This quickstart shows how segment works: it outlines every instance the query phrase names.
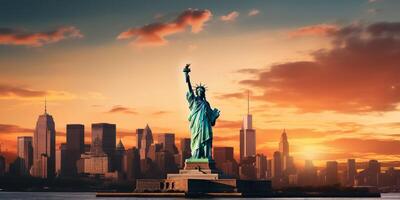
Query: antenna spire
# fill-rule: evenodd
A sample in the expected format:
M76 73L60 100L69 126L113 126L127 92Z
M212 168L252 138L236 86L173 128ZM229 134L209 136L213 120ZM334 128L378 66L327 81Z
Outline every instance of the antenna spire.
M44 104L45 102L45 108L44 106L45 110L45 114L47 114L47 98L45 96L45 100Z
M249 96L249 89L247 92L247 98L248 96L247 101L248 99L247 103L247 105L248 103L247 108L248 106L247 111L248 116L250 114L249 109L249 101L250 103Z

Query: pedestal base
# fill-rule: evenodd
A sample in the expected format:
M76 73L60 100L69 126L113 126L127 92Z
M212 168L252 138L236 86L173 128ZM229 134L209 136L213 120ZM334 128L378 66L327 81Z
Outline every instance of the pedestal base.
M205 159L188 159L185 161L185 165L184 169L179 171L179 174L167 174L167 179L171 179L175 180L180 179L195 179L212 180L216 180L219 178L219 174L215 168L215 163L213 160Z

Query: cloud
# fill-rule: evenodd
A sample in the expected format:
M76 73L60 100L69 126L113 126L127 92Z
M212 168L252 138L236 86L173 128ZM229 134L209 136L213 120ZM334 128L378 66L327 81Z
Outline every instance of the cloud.
M311 54L313 61L303 61L282 63L273 65L259 72L256 77L243 80L239 83L248 86L252 86L261 90L264 94L257 98L265 102L272 102L279 106L294 107L303 112L310 112L333 111L347 113L356 113L378 111L388 111L395 110L400 100L400 80L398 76L400 72L400 26L400 22L380 22L368 25L356 24L343 27L329 35L332 40L332 48L319 50Z
M65 91L61 91L47 90L49 91L41 90L36 90L24 87L11 85L9 84L1 84L0 82L0 100L3 99L27 100L38 99L42 99L45 97L49 100L58 100L75 99L76 97L75 95Z
M371 153L385 155L396 155L400 154L400 141L398 140L385 140L371 139L349 138L341 138L343 139L338 139L326 142L325 141L325 145L330 146L333 148L341 149L345 151L351 150L351 152L360 153Z
M258 9L253 9L248 12L248 16L255 16L261 13L260 12Z
M204 25L207 21L211 19L212 15L211 11L206 9L205 10L191 9L187 9L179 15L176 19L171 22L167 23L152 23L141 27L137 27L131 28L123 32L118 35L117 39L130 39L134 38L132 43L136 45L144 46L149 45L163 45L167 43L165 37L181 32L185 31L186 27L191 26L191 32L196 33L202 31Z
M31 133L35 130L28 128L24 128L17 125L7 124L0 124L0 134L9 133Z
M117 113L132 114L139 114L131 108L122 106L121 105L117 105L115 106L108 111L106 112L109 113Z
M66 27L61 27L54 30L47 31L43 32L28 32L25 30L14 29L8 28L0 28L0 44L7 45L15 45L35 47L40 47L44 45L61 41L70 38L81 38L84 36L80 32L80 30L73 26L68 26Z
M158 116L168 114L172 112L168 111L155 111L157 112L153 112L152 115Z
M221 16L220 19L221 21L230 22L235 21L238 16L239 18L239 12L235 11L233 11L231 12L226 15Z
M293 31L289 32L288 36L294 38L292 37L311 36L324 36L335 32L339 29L338 28L336 25L330 24L316 24L318 25L313 25L309 26L301 27Z
M223 119L216 121L216 126L214 127L219 128L237 129L240 129L242 124L241 121L237 121L221 120Z
M383 10L382 9L372 8L370 9L369 10L368 8L367 13L370 14L374 15L379 13Z
M382 2L384 0L368 0L368 3L373 3Z

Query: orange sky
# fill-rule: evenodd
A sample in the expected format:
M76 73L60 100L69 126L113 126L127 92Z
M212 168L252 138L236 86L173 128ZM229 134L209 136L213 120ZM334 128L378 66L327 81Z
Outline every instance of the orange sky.
M128 147L133 145L135 128L143 128L148 122L154 133L173 132L177 138L189 136L187 119L188 109L185 99L186 88L182 68L187 63L192 63L191 77L194 83L204 82L208 87L207 98L211 105L221 110L221 115L214 130L215 146L234 146L235 154L239 154L238 139L241 119L246 112L246 91L251 90L251 111L257 133L257 151L270 157L277 148L280 134L286 127L292 156L297 160L312 159L322 163L328 160L345 161L348 157L360 160L377 159L383 161L392 161L400 159L400 114L399 110L400 94L399 64L400 48L400 22L391 21L393 15L388 10L387 19L374 19L364 13L339 22L336 18L318 21L301 19L298 24L271 26L257 20L268 15L262 8L247 9L237 8L222 12L216 8L208 7L202 9L180 9L170 13L161 13L170 16L161 23L153 24L158 18L145 18L147 23L136 22L129 26L121 26L110 38L97 41L95 36L85 26L61 26L52 32L29 31L25 29L6 31L0 29L0 52L7 52L0 57L0 141L3 150L15 151L17 136L32 134L37 118L43 111L45 96L48 102L48 112L55 118L58 143L65 141L65 127L67 123L85 123L88 140L90 136L90 123L105 122L117 124L118 135ZM358 18L367 18L368 22L359 21ZM255 19L254 26L245 27ZM83 18L89 22L93 18Z

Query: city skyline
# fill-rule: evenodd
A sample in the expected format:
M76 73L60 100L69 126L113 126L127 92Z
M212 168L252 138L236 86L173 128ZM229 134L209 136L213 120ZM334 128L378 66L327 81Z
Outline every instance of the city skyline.
M385 162L400 161L399 119L400 83L397 77L398 67L400 25L398 12L399 2L390 0L378 1L363 0L327 2L323 4L310 0L299 6L296 2L262 1L237 2L222 6L210 1L199 2L189 1L175 5L162 2L149 6L140 2L127 2L110 5L108 1L98 1L94 9L91 3L74 1L70 4L26 2L31 10L17 9L24 3L16 1L5 2L8 6L0 8L0 38L0 141L3 153L6 149L16 155L17 151L17 138L21 136L33 136L37 116L43 113L43 100L47 98L47 108L54 118L57 150L61 143L66 143L67 124L81 124L85 126L85 144L90 144L91 131L89 127L95 123L107 123L116 124L117 142L121 139L126 149L135 145L135 129L150 124L155 138L164 133L175 133L175 142L189 136L186 116L185 87L181 68L187 63L192 63L193 81L203 80L208 86L207 98L221 110L221 116L215 127L215 146L228 146L234 148L235 159L239 159L240 149L239 135L243 117L247 112L247 91L250 91L253 126L257 131L256 153L263 153L270 159L278 149L281 133L285 129L290 139L290 154L296 161L315 160L314 165L324 166L327 160L336 160L341 163L352 157L359 161L377 160ZM155 28L154 32L146 32L149 24Z

